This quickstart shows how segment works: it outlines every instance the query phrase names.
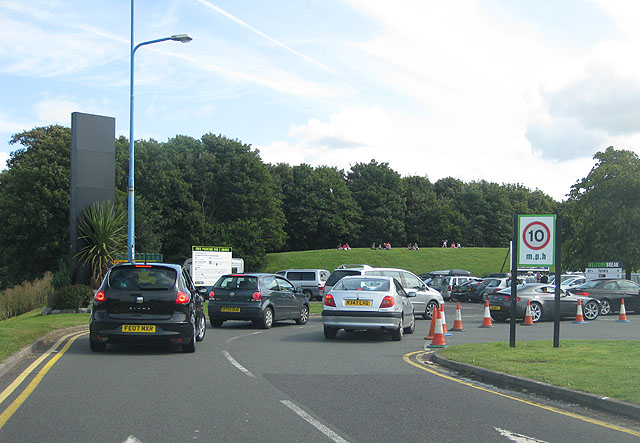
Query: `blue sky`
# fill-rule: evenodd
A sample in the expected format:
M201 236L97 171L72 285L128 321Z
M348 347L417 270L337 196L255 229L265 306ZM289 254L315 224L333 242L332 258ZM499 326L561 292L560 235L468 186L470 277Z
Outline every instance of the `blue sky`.
M135 1L135 43L183 33L193 36L191 43L164 42L140 48L135 57L135 138L165 140L179 134L198 138L209 131L253 145L265 162L335 166L347 170L356 162L387 162L402 175L426 175L432 182L449 175L467 181L483 179L499 183L520 183L562 200L576 181L587 175L594 163L593 154L611 145L640 153L640 4L634 1L598 0L529 1L525 0L388 1L384 0L157 0ZM73 111L116 117L116 135L129 135L129 77L130 1L45 0L0 0L0 82L0 157L1 165L16 147L8 144L12 134L53 123L69 126Z

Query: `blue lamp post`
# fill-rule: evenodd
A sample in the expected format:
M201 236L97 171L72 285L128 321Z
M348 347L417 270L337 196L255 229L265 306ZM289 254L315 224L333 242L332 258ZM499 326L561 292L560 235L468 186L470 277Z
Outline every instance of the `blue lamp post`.
M130 64L130 124L129 147L129 168L128 191L128 262L135 262L135 221L134 198L134 123L134 56L137 49L143 46L170 40L186 43L193 39L187 34L179 34L168 37L142 42L134 46L133 5L133 0L131 2L131 41Z

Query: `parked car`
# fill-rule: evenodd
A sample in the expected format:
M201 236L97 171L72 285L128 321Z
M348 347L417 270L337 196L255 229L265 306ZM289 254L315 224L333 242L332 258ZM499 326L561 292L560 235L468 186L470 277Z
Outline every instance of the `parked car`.
M448 276L445 280L447 288L442 290L443 299L448 300L452 300L454 291L459 292L459 287L469 282L476 281L481 281L479 278L470 276ZM446 295L444 294L446 290Z
M625 310L639 312L640 310L640 285L630 280L622 279L593 279L577 287L568 290L575 295L591 297L599 300L601 308L601 315L607 315L619 311L622 297L625 301Z
M108 272L94 296L89 325L90 334L89 341L91 350L96 352L105 351L108 343L139 342L143 343L160 342L179 344L184 352L195 352L196 341L203 341L206 331L206 324L203 306L205 289L202 294L197 291L188 273L179 265L159 263L143 264L124 263L114 265Z
M326 281L331 273L327 270L321 269L290 269L286 270L278 271L277 274L281 275L288 279L296 288L300 288L305 295L311 300L315 299L322 300L324 287Z
M481 284L483 280L472 276L469 280L459 285L452 286L451 295L451 301L471 301L471 298L466 295L471 294L477 286Z
M324 329L324 334L327 339L334 339L340 328L348 331L365 329L391 332L393 341L400 341L405 333L410 334L415 331L415 318L410 298L415 296L415 291L406 292L398 280L388 276L372 276L359 275L355 276L347 276L338 281L324 297L322 316Z
M573 276L571 277L566 279L562 281L561 286L561 288L565 290L579 286L583 284L587 281L585 277L583 276Z
M210 295L208 310L211 325L215 328L221 327L225 321L234 320L252 321L256 325L266 329L271 328L273 322L283 320L293 320L300 325L306 324L309 317L309 302L307 297L289 281L280 275L261 273L253 273L249 274L229 274L221 276L214 285Z
M497 292L503 289L510 288L511 286L511 278L504 277L500 278L492 278L485 280L486 284L483 289L479 293L479 301L485 302L493 292ZM517 276L518 284L525 284L525 276Z
M444 300L449 300L451 295L451 288L452 284L460 284L468 280L471 274L469 271L460 269L451 269L447 270L433 271L428 274L431 279L429 285L440 292Z
M329 292L334 284L346 275L384 276L396 278L403 287L405 292L412 291L416 292L416 296L411 298L411 302L413 306L415 315L419 315L426 319L431 319L434 308L439 308L444 301L440 293L426 285L419 277L407 270L395 268L374 268L367 265L356 265L357 267L353 267L353 265L342 265L331 274L325 285L325 294Z
M479 302L483 301L484 291L485 288L491 279L489 278L474 283L473 282L466 285L465 290L465 297L466 301L473 302Z
M533 323L535 323L544 319L555 319L555 287L552 285L534 283L517 285L516 319L524 319L528 299ZM578 299L582 304L583 315L586 320L594 320L600 315L600 304L596 299L569 293L561 290L560 297L560 317L567 317L576 318ZM498 322L506 321L511 315L511 288L489 294L489 308L492 319Z

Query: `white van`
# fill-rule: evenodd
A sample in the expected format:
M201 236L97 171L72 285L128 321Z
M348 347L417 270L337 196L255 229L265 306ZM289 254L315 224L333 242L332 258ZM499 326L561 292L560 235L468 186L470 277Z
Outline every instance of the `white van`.
M278 271L277 274L281 275L288 279L296 288L300 288L305 295L311 300L315 299L322 300L324 285L330 274L329 270L321 269L289 269L287 270Z

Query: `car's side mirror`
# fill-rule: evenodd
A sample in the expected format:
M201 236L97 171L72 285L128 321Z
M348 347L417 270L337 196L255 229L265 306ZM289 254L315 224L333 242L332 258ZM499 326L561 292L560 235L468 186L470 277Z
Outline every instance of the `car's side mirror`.
M412 290L407 292L407 297L416 297L416 291Z

